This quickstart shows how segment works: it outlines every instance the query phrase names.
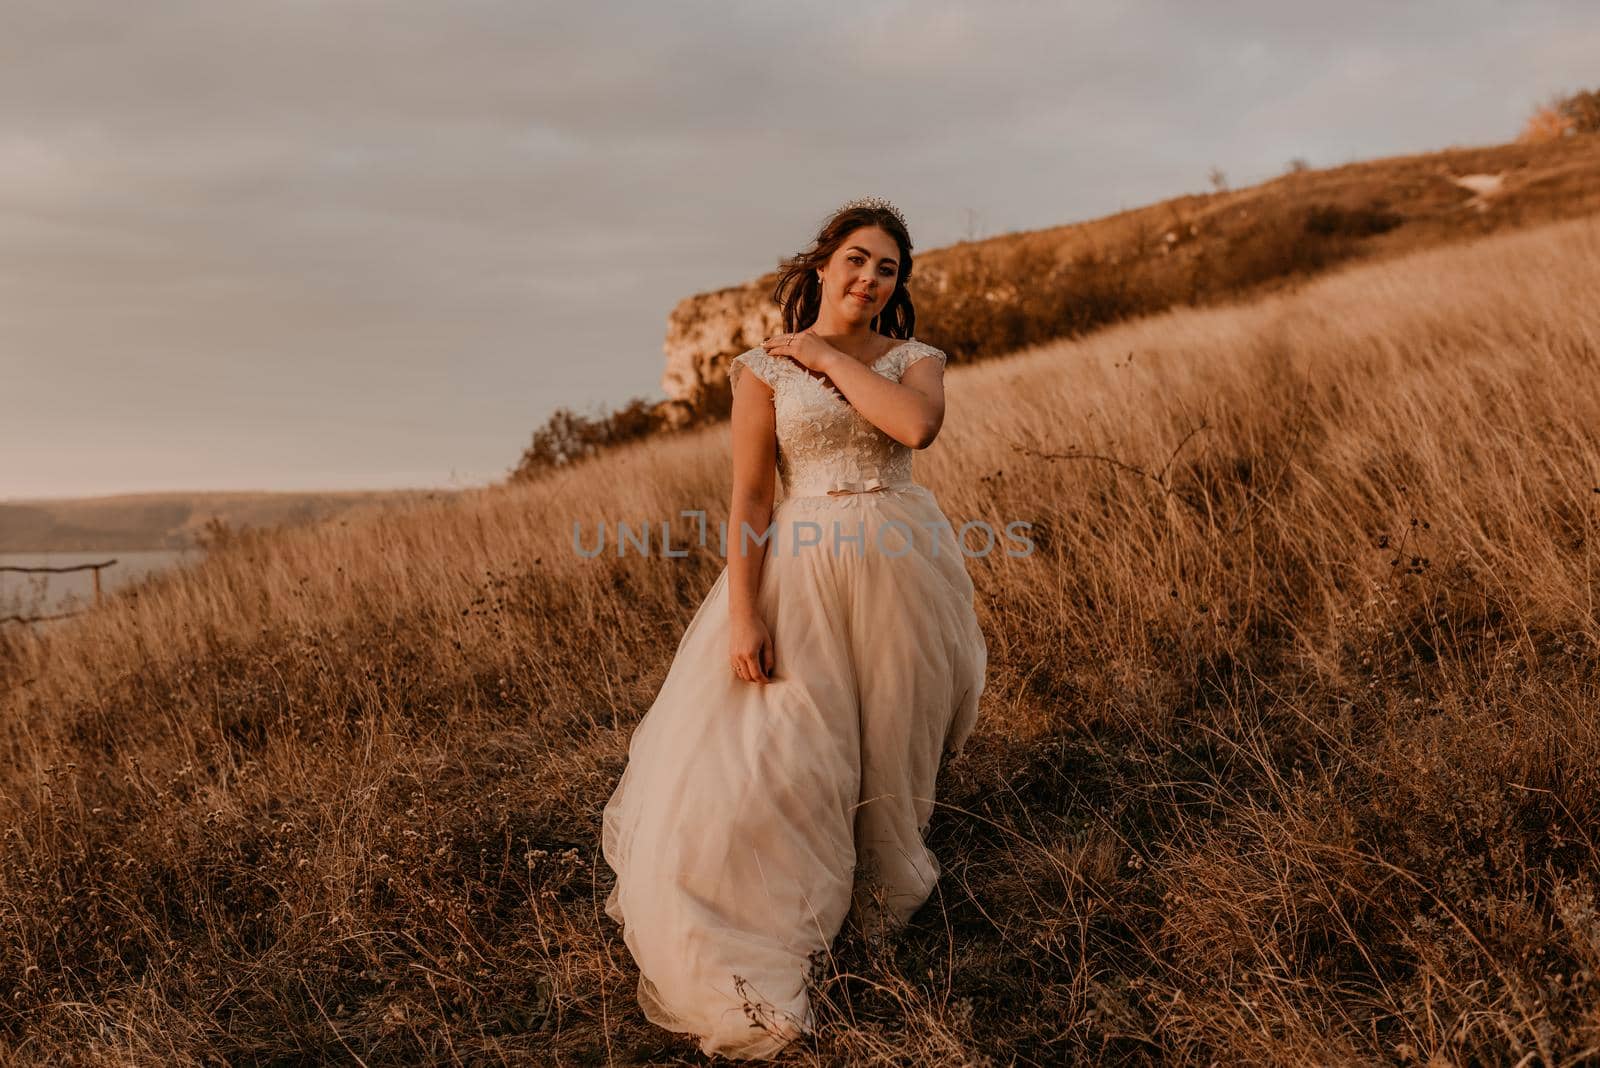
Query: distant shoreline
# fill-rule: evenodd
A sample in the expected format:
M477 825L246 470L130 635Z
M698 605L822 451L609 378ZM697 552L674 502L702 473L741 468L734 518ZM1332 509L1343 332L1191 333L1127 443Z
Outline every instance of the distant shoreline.
M19 553L175 550L197 548L207 524L215 520L235 529L262 528L317 522L363 505L441 497L460 493L460 489L393 490L144 492L77 498L0 498L0 553Z

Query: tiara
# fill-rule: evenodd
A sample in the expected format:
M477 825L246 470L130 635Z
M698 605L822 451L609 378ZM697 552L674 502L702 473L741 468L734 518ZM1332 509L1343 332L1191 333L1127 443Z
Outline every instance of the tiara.
M885 198L877 196L867 196L852 200L840 206L836 214L855 208L867 208L887 211L895 217L902 227L908 227L904 216L890 201Z

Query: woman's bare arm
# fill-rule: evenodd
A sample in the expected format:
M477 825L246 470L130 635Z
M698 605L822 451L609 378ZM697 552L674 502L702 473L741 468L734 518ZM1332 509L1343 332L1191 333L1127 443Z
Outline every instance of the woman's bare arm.
M757 615L757 592L767 546L756 538L765 533L771 520L776 486L776 418L771 387L748 369L744 369L735 392L731 419L733 468L728 537L728 557L730 614L747 617ZM746 523L755 536L740 537Z
M849 356L836 350L826 354L818 369L828 376L848 402L869 422L900 443L915 449L924 449L932 443L942 426L945 408L942 362L934 358L920 359L907 368L898 384Z

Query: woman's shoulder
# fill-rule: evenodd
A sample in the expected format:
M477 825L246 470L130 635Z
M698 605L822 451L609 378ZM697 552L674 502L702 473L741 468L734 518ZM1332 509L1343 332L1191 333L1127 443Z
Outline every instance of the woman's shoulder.
M897 377L913 364L925 359L933 359L942 367L946 365L948 358L944 351L919 339L913 337L899 343L887 353L885 358L890 364Z
M947 362L947 354L942 350L920 339L913 337L905 344L905 350L918 359L925 357L935 358L942 364Z
M743 372L748 370L770 387L776 387L781 369L777 359L768 353L762 345L757 345L735 356L729 363L729 377L730 387L736 389Z

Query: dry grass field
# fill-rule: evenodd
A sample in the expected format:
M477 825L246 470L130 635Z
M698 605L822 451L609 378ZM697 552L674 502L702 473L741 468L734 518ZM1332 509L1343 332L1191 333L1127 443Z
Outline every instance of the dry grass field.
M885 946L842 937L818 994L824 1027L791 1064L1573 1064L1600 1059L1600 393L1600 217L1591 216L1338 270L1247 304L1171 311L950 372L947 429L916 465L953 521L1032 522L1035 553L970 558L992 659L979 733L944 774L932 834L945 877L911 929ZM543 479L239 541L115 604L35 637L11 627L0 655L0 1041L17 1063L700 1063L692 1045L646 1025L634 1006L632 961L600 905L611 881L596 844L600 813L683 628L722 565L714 545L681 559L576 555L571 524L726 515L728 430L723 425L626 448Z

